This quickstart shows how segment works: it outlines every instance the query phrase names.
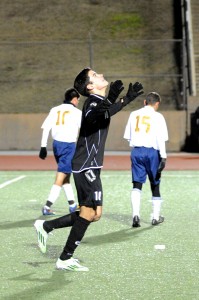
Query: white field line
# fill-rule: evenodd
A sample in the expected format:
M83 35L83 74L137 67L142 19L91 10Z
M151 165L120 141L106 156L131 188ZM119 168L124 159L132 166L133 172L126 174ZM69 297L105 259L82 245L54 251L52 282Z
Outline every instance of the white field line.
M0 189L3 188L8 185L13 183L14 182L18 181L26 177L27 176L24 175L20 176L11 180L7 181L2 184L0 184Z

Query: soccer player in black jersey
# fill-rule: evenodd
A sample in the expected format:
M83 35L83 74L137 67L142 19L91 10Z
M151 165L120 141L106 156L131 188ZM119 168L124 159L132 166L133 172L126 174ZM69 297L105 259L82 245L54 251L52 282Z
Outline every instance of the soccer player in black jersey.
M44 254L46 251L46 243L49 232L55 229L72 226L71 230L62 253L56 263L56 268L77 271L88 271L87 267L80 265L78 260L73 258L74 251L80 243L90 223L99 220L102 214L103 194L102 186L100 176L100 172L103 165L104 150L110 122L112 116L121 110L138 96L143 93L143 88L142 84L138 82L129 84L128 90L125 96L116 102L120 94L124 88L121 80L117 80L110 84L110 88L107 97L106 92L108 84L103 75L96 72L89 68L84 68L77 76L74 82L74 87L79 93L87 98L83 106L81 126L78 140L76 146L76 150L72 162L72 167L75 184L77 190L78 200L80 208L80 212L75 212L50 221L38 220L34 223L38 234L38 243L41 250Z

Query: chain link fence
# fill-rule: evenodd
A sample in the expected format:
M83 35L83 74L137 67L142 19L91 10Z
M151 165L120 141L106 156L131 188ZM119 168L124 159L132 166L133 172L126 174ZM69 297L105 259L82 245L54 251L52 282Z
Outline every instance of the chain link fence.
M76 75L82 68L89 66L99 73L103 73L106 79L111 82L117 79L122 79L127 90L129 82L141 81L144 87L145 94L151 91L155 91L161 94L162 100L161 109L167 110L183 108L185 103L183 92L183 61L182 40L126 40L122 41L100 40L89 40L77 40L50 42L5 42L0 43L1 68L0 77L1 92L0 113L45 113L49 111L51 107L58 105L62 101L65 90L73 85L73 82ZM134 109L141 106L143 97L137 100L124 109Z

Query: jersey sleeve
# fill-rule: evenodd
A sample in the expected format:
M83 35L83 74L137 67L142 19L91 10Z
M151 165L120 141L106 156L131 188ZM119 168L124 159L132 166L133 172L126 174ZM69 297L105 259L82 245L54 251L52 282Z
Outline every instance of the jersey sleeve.
M131 115L130 115L126 125L123 138L129 141L131 140Z
M124 106L122 102L120 101L113 103L109 108L109 112L111 117L112 116L116 114L118 112L122 110Z
M49 135L50 129L43 129L41 143L41 147L47 147L47 143Z
M53 109L51 109L51 110L46 118L43 123L41 127L42 129L49 128L51 129L52 125L53 117Z
M165 119L162 115L162 128L163 126L162 134L164 141L168 141L169 137L168 136L168 131Z
M49 133L52 127L52 118L53 112L52 109L44 121L41 127L43 129L41 141L41 147L45 147L47 146L48 136L49 138Z
M159 124L158 129L157 142L160 153L161 158L167 158L166 149L166 143L164 142L168 141L168 131L165 119L163 116L164 115L159 114Z
M87 108L85 115L86 118L89 123L95 123L96 121L97 120L102 119L106 119L110 118L110 116L109 109L110 105L108 102L104 101L98 102L92 101Z

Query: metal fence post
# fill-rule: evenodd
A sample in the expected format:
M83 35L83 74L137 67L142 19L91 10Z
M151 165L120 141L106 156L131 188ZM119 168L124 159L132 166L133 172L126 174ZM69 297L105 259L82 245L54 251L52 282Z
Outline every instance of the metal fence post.
M89 32L89 58L90 66L93 70L93 52L92 37L91 32Z

